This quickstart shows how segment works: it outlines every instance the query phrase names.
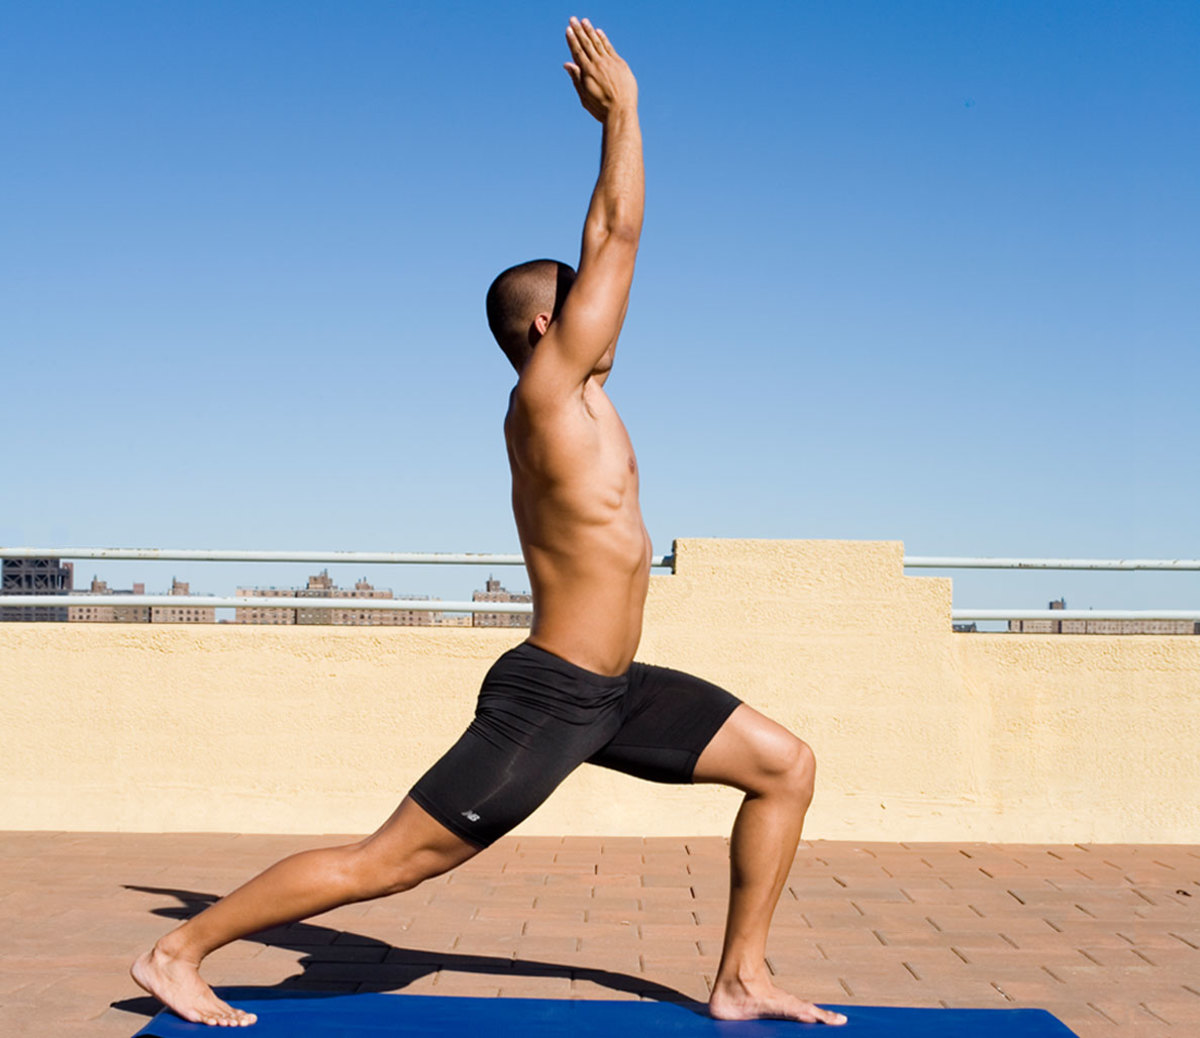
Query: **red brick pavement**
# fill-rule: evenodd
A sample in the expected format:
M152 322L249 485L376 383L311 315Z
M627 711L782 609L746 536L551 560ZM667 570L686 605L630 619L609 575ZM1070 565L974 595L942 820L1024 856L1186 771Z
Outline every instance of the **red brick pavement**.
M1200 1035L1200 846L1040 846L817 842L802 845L781 901L769 946L769 964L779 983L818 1002L923 1006L1044 1007L1082 1036ZM721 839L509 838L446 877L387 900L348 907L237 943L212 955L205 972L213 983L317 989L511 997L705 1000L719 956L725 898L726 844ZM129 960L170 925L288 852L333 841L328 837L47 833L0 833L0 1035L129 1036L156 1007L135 988L125 972Z

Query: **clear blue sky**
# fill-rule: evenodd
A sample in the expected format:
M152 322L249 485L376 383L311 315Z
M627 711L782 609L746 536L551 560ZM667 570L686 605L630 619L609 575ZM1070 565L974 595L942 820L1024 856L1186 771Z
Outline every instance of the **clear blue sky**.
M658 552L681 535L901 539L912 554L1200 556L1197 383L1200 379L1200 4L1181 2L600 3L588 10L541 3L50 3L0 8L0 350L3 375L0 543L514 551L500 424L512 375L483 322L482 293L498 269L536 255L573 259L598 157L598 134L561 69L565 17L584 13L603 26L640 78L648 173L648 214L631 308L610 388L640 451L645 515ZM1197 606L1196 577L963 576L958 604L1038 607L1061 592L1072 605ZM305 570L83 565L82 571L163 587L172 569L203 592L227 591L243 579L292 584ZM372 571L379 584L458 596L483 576Z

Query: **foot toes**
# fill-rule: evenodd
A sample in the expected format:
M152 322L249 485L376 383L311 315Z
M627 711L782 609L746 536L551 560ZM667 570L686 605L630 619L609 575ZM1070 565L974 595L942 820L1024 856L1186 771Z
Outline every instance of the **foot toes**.
M842 1025L847 1022L847 1018L842 1014L825 1010L813 1005L813 1021L836 1026Z

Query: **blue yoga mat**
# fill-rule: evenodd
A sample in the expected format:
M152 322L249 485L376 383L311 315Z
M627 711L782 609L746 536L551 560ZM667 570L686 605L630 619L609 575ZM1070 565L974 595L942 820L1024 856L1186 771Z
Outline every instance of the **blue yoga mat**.
M240 1034L248 1038L364 1038L380 1036L411 1038L627 1038L651 1033L657 1038L796 1038L798 1031L856 1038L1073 1038L1073 1032L1046 1011L1035 1009L944 1009L826 1006L848 1015L848 1024L836 1028L782 1021L725 1022L713 1020L699 1007L656 1002L447 997L374 993L324 996L312 993L289 997L264 997L265 992L224 989L219 994L233 1005L258 1014L258 1022L250 1028L216 1028L186 1022L165 1009L133 1038L192 1038L197 1035Z

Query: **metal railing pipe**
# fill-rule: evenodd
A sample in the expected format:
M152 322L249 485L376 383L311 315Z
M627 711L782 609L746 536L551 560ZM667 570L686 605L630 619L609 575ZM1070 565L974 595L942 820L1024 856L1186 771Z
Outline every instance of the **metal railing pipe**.
M403 599L318 598L297 597L144 595L116 594L46 594L22 595L0 595L0 607L101 607L248 608L381 610L427 612L452 612L529 614L534 610L530 603L520 603ZM1024 619L1075 620L1200 620L1200 610L1119 610L1109 609L1069 610L1027 609L955 609L951 611L952 619L966 621Z
M952 619L968 621L997 620L1181 620L1200 621L1200 610L1157 610L1069 609L1056 610L1044 609L955 609L951 611Z
M417 612L532 613L532 605L527 603L426 600L418 599L390 599L224 596L103 594L20 594L16 595L0 595L0 607L117 607L226 608L270 608L289 609L408 610Z
M122 548L64 548L0 547L0 558L22 559L27 558L180 561L341 563L368 564L410 564L499 565L524 565L523 555L517 553L450 553L335 551L273 551L206 549ZM672 567L674 560L672 555L652 556L651 565L655 567Z
M1176 559L1172 560L1156 559L1062 559L961 557L905 556L903 562L904 568L967 569L1088 570L1157 570L1200 571L1200 559Z

